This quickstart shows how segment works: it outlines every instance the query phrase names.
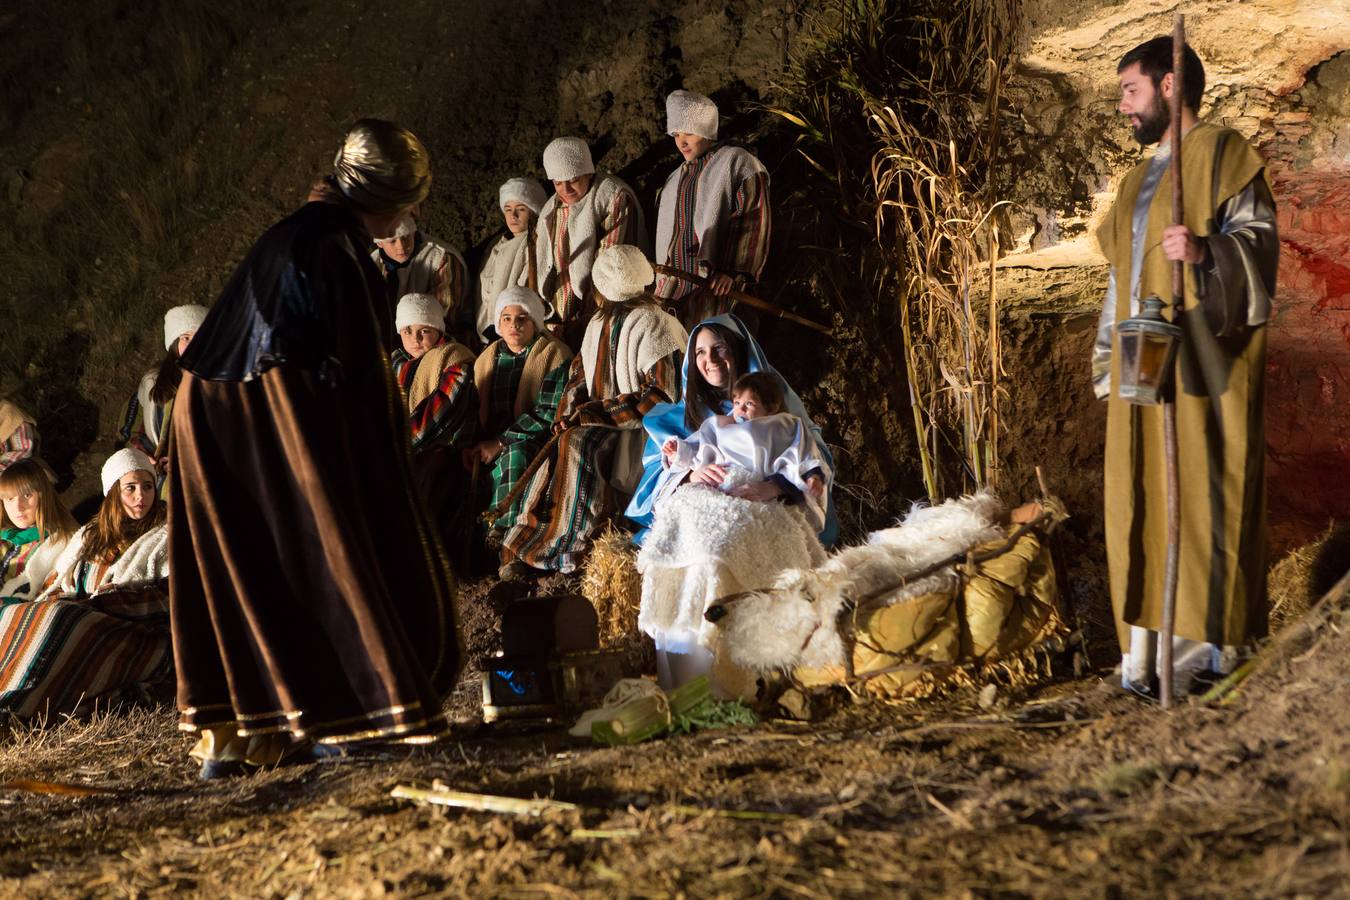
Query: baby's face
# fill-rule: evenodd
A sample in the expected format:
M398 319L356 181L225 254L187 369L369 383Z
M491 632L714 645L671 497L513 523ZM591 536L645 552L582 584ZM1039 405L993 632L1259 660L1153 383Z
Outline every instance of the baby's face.
M754 391L744 390L734 394L732 398L732 415L738 419L745 420L750 420L774 414L778 411L768 407Z

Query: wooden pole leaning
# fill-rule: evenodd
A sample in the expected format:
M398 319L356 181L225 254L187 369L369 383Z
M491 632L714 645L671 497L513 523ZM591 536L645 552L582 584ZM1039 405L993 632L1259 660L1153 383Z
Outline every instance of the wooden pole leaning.
M1175 394L1176 376L1174 371L1172 381L1173 395L1164 401L1163 418L1166 476L1167 549L1165 563L1161 628L1159 638L1160 699L1163 709L1171 709L1174 668L1173 650L1176 610L1176 598L1179 570L1180 520L1180 496ZM1171 167L1171 219L1173 225L1184 225L1182 173L1182 118L1185 36L1184 15L1176 14L1173 32L1172 96L1170 101ZM1172 265L1172 324L1182 326L1185 282L1184 261L1178 260Z
M833 334L828 327L790 312L770 302L738 290L731 289L726 296L734 300L827 335ZM702 276L662 264L656 264L652 267L656 273L688 282L703 287L707 287L708 279Z

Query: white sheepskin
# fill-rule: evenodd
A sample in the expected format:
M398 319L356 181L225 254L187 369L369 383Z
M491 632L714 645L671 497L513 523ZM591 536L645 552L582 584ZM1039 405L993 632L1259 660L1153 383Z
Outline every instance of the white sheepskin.
M836 627L836 617L847 601L859 602L879 592L893 590L886 602L892 604L935 591L953 589L956 576L950 567L916 581L907 582L912 573L1003 535L997 524L1004 508L994 495L984 492L931 507L916 507L898 526L871 534L866 544L841 550L815 569L796 568L781 572L770 588L727 603L727 614L718 624L724 649L735 664L756 669L840 665L845 661L844 646Z
M777 502L757 502L732 497L706 485L685 485L658 506L653 524L636 562L643 579L639 626L647 634L691 636L709 648L717 627L703 619L705 609L720 596L770 587L779 573L791 568L816 566L825 560L825 552L800 510Z

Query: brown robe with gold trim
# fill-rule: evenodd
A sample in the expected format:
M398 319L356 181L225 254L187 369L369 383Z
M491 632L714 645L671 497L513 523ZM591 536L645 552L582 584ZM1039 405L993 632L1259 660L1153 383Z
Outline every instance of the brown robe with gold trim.
M1200 266L1186 265L1182 344L1178 355L1176 392L1181 536L1175 636L1215 644L1240 645L1266 633L1266 573L1264 397L1266 339L1264 315L1247 316L1248 309L1268 309L1278 251L1271 224L1263 241L1243 244L1244 236L1228 227L1221 212L1251 187L1269 203L1263 160L1236 132L1201 122L1183 137L1184 222L1208 247L1209 259ZM1159 630L1167 543L1162 407L1135 406L1118 399L1119 352L1111 354L1105 473L1105 523L1111 594L1122 650L1129 651L1129 626ZM1114 322L1129 318L1133 215L1148 166L1147 160L1128 172L1098 237L1116 279ZM1170 299L1171 265L1159 248L1163 228L1170 224L1171 173L1162 175L1150 207L1138 296Z
M169 519L171 619L182 729L235 728L241 736L277 734L336 742L367 739L430 740L445 732L441 703L459 670L451 577L422 505L411 489L407 411L393 377L381 336L394 334L384 283L363 247L368 239L354 215L341 206L312 202L268 231L237 270L183 358L185 373L175 402Z

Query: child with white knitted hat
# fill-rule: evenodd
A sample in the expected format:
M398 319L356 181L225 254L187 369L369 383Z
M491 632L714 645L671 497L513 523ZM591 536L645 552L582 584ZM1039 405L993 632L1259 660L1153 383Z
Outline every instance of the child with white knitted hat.
M473 436L477 402L471 374L473 352L446 334L445 313L435 295L412 292L401 298L396 308L395 322L402 346L391 354L391 363L409 411L413 456L434 448L459 448Z
M155 460L163 456L168 435L173 403L181 378L178 360L209 312L207 307L197 304L183 304L170 309L164 314L163 337L165 354L158 366L146 372L124 410L119 431L120 443L138 450Z
M667 179L659 195L655 251L658 263L708 280L707 288L701 288L692 281L664 275L657 279L655 295L668 303L680 300L681 318L687 326L730 309L732 303L726 299L729 290L745 288L759 279L767 258L771 227L768 171L751 152L741 147L718 142L718 107L709 97L679 89L666 98L667 129L684 161Z
M596 532L620 509L619 500L634 489L642 472L641 453L646 434L641 425L642 416L659 403L668 403L678 396L678 361L688 337L677 320L659 307L646 291L655 274L642 249L620 244L599 251L591 271L594 293L605 299L589 321L556 416L555 430L560 432L551 462L539 469L523 494L523 510L502 538L502 578L518 577L538 568L572 573L581 563Z
M537 293L518 284L501 291L494 305L494 324L499 337L479 356L473 369L479 400L479 429L483 439L464 451L463 464L471 470L475 461L489 467L490 505L495 507L507 497L535 455L548 440L570 371L572 350L545 330L545 309ZM503 529L515 521L510 512L497 520L496 526Z
M587 144L579 137L559 137L546 146L543 156L544 168L556 191L541 209L536 241L539 293L554 309L557 321L551 328L575 351L596 304L591 295L591 268L599 250L624 243L646 249L648 241L645 219L634 191L615 175L596 170ZM517 283L527 284L523 276Z
M480 340L487 343L495 321L494 305L498 296L508 287L523 283L532 290L537 290L538 278L537 257L534 244L537 218L546 201L545 191L535 179L517 177L509 179L499 187L498 206L507 228L490 247L479 275L479 296L476 315L476 331Z

